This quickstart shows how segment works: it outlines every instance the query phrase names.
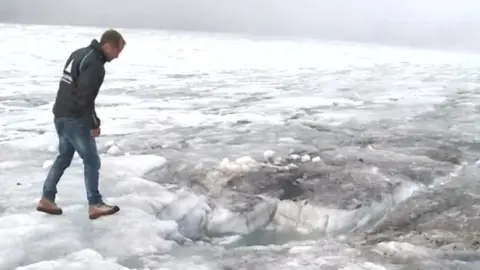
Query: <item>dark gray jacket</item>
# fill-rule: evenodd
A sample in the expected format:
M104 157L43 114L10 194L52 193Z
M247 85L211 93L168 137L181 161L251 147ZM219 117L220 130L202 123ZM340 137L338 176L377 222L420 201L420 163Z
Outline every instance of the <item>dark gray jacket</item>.
M86 127L90 129L94 129L100 126L100 119L97 117L95 109L95 100L104 79L105 73L104 65L106 61L106 57L100 45L97 40L93 40L89 46L77 50L72 53L66 62L60 82L59 87L53 109L53 112L56 118L63 117L70 117L81 118Z

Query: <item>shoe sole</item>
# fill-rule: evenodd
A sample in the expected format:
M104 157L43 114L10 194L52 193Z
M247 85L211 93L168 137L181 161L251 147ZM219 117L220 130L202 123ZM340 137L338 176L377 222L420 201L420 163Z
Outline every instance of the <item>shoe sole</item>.
M95 214L91 214L89 215L89 219L93 220L103 216L107 216L112 215L116 213L120 210L118 206L114 206L113 208L108 211L96 213Z
M41 207L37 207L36 210L40 212L46 213L52 215L62 215L63 211L61 209L55 210L45 208Z

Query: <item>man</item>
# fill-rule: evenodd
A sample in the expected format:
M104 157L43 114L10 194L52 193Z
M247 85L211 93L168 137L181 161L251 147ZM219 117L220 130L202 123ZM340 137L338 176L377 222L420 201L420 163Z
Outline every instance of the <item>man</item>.
M105 204L98 189L100 161L97 151L95 137L100 136L100 120L97 116L95 109L95 100L103 82L105 73L104 64L118 58L126 43L121 34L114 30L108 30L103 33L99 42L94 39L89 46L77 50L72 53L66 62L60 82L54 106L53 105L54 122L59 141L59 153L48 174L44 183L42 197L37 206L36 210L53 215L60 215L64 212L56 205L55 200L57 191L56 187L65 170L69 167L76 150L84 164L84 179L89 207L88 211L90 219L95 219L99 217L114 214L119 211L119 207Z

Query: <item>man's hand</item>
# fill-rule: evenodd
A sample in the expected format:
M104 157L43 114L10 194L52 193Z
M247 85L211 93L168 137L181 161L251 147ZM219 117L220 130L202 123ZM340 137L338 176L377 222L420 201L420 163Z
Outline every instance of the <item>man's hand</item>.
M91 135L92 137L96 137L100 136L101 132L101 131L99 126L98 128L91 130Z

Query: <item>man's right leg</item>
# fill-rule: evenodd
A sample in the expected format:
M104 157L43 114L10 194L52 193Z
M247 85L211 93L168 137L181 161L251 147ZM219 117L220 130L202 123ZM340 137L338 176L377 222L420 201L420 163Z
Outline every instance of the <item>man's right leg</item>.
M88 202L89 204L89 215L90 219L95 219L101 216L110 215L119 211L119 207L106 205L103 201L98 188L99 184L99 171L101 164L96 145L95 138L91 136L90 130L84 127L80 119L67 123L72 127L68 129L68 139L84 162L84 178Z
M50 169L43 186L42 198L37 206L37 210L43 212L50 214L57 215L62 214L62 209L56 206L55 202L57 190L57 185L61 177L66 169L70 166L72 159L74 155L74 150L73 146L65 135L65 127L64 125L65 119L59 118L61 119L55 119L55 126L57 133L59 142L58 143L58 149L59 153Z

